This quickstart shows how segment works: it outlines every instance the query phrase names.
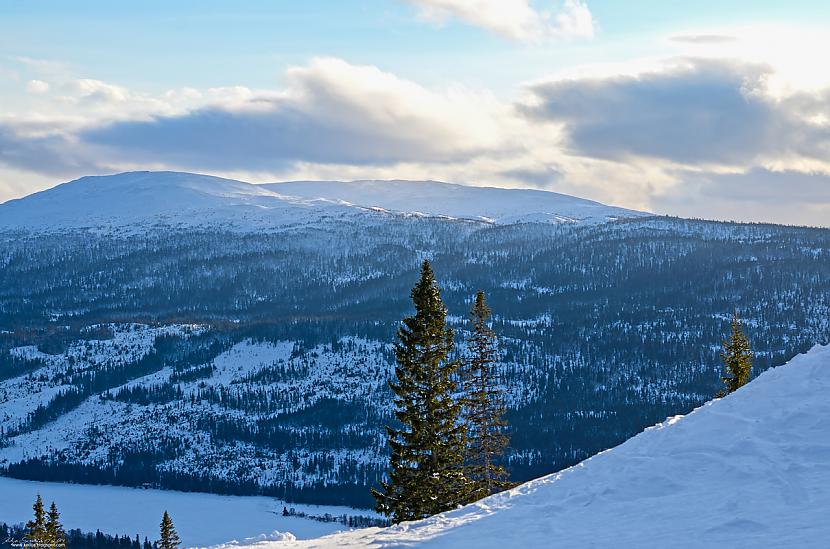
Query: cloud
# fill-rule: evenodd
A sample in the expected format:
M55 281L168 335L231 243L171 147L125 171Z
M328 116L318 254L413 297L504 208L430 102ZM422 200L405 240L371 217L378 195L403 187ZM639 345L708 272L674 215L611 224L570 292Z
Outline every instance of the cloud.
M46 81L36 80L29 80L27 83L26 88L29 93L36 94L43 94L49 91L50 86Z
M198 168L267 170L282 169L289 163L299 161L324 163L385 164L407 161L455 162L503 146L498 118L507 109L488 96L459 89L435 92L370 66L355 66L338 59L326 58L313 60L309 65L288 70L285 90L236 95L232 101L206 106L175 116L159 116L147 121L121 121L83 132L79 139L108 149L114 157L135 161L148 160Z
M421 17L434 22L442 22L452 17L459 19L469 24L495 33L508 39L525 42L539 42L545 39L590 38L594 33L594 22L591 12L585 3L579 0L566 0L558 13L552 14L535 9L528 0L409 0L419 7Z
M131 97L130 92L124 87L111 84L99 80L91 79L79 79L71 81L67 86L70 91L74 92L84 100L99 103L122 103L128 101Z
M722 44L736 41L736 37L722 34L684 34L682 35L674 35L669 38L671 41L683 43L696 44Z
M689 172L679 174L679 183L668 190L655 196L652 202L654 208L682 216L743 221L763 220L773 222L804 225L827 226L830 215L830 175L822 173L810 173L791 170L777 171L756 167L743 172L735 173L697 173Z
M563 125L569 146L578 154L623 161L633 157L659 158L683 164L704 164L745 166L788 155L820 158L826 155L830 142L827 122L820 115L829 113L826 95L797 94L783 99L774 99L766 94L765 83L772 69L762 65L710 59L676 59L655 71L631 75L556 80L531 86L532 100L520 107L527 117L538 122L553 122Z
M514 168L501 171L500 174L520 184L544 187L561 178L563 174L554 167L538 168L526 167L528 168Z
M89 159L90 155L84 153L79 150L79 145L69 137L59 134L35 136L20 133L8 125L0 123L0 164L26 171L62 177L95 173L101 170L101 165Z

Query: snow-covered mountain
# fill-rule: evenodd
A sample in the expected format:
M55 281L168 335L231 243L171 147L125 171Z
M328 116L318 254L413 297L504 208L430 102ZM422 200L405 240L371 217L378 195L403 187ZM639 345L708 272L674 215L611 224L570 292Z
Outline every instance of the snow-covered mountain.
M176 172L129 172L115 175L85 177L0 205L0 230L28 229L39 230L86 228L90 229L155 225L179 227L217 227L240 230L254 230L310 224L328 216L346 216L364 212L351 206L334 203L329 200L313 200L285 197L258 185L210 176Z
M830 539L830 421L830 346L818 346L781 367L769 370L745 387L723 399L709 403L687 415L673 417L618 446L566 470L530 482L474 504L424 520L383 529L356 531L304 542L295 542L297 546L318 548L341 547L388 547L495 548L512 547L605 548L690 548L711 547L826 548ZM266 543L259 546L284 547L283 543Z
M280 194L309 199L320 198L343 201L352 204L398 212L418 213L484 221L499 224L525 222L567 223L580 222L600 222L622 218L641 217L651 214L606 205L596 202L554 192L526 189L509 189L489 187L476 187L432 181L417 181L395 180L387 181L366 180L349 182L333 181L305 181L269 184L263 186Z
M598 223L620 218L643 216L647 214L551 192L473 187L435 182L389 181L325 182L296 182L257 185L223 178L179 172L129 172L115 175L86 177L0 205L0 230L28 229L47 230L70 228L103 228L139 225L158 225L188 227L219 227L236 230L251 231L314 224L327 219L363 216L380 220L392 214L441 216L470 219L491 223L537 222L554 223Z

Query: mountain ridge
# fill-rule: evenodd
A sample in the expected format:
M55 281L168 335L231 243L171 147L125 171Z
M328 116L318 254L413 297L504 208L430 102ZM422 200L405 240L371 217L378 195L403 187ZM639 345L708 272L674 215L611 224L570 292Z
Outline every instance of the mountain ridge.
M179 226L218 226L240 230L257 230L320 222L323 218L363 216L394 215L446 217L495 224L530 222L565 224L601 223L627 217L642 217L652 214L605 205L597 202L542 190L477 187L432 181L380 180L364 180L349 182L327 181L309 181L256 184L213 176L183 172L150 172L144 171L101 176L86 176L0 205L0 230L117 227L148 223Z

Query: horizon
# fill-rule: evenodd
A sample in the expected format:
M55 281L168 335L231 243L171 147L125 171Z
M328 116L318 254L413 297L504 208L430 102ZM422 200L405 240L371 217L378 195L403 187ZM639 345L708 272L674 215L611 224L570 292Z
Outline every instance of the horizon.
M821 2L736 2L670 6L650 1L623 8L609 0L477 2L466 0L364 0L347 4L322 1L300 6L277 6L257 1L124 5L88 0L68 6L53 0L0 5L0 96L6 108L0 115L0 201L18 198L79 176L138 170L197 172L251 182L314 180L433 180L502 188L537 188L632 209L682 217L820 226L830 225L830 141L830 74L819 70L830 41L823 29L830 20L830 7Z
M255 182L203 173L172 170L134 170L123 172L98 174L82 176L68 181L63 181L20 197L10 198L0 203L0 207L35 195L53 190L63 185L76 182L88 178L99 177L103 178L140 173L157 174L172 174L191 175L222 179L228 181L260 186L288 184L340 183L344 184L357 183L406 183L416 185L426 183L482 189L490 189L510 191L534 191L560 195L596 203L614 208L626 208L620 204L604 203L584 197L563 193L550 189L544 189L532 187L502 187L490 185L479 185L460 182L434 180L378 179L331 180L320 179L312 180L291 180ZM765 220L746 220L708 217L702 216L684 216L645 210L632 210L653 217L673 218L707 222L750 225L767 225L797 228L824 229L830 226L805 223L764 221ZM354 205L370 207L368 203Z

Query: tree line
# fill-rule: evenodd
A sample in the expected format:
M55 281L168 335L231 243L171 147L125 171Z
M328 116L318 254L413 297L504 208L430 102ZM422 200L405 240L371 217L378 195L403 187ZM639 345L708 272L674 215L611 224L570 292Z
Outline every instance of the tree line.
M22 531L4 524L0 526L0 548L5 544L12 546L36 549L116 549L178 549L182 543L168 511L164 511L160 525L160 538L151 543L146 537L142 546L138 534L134 540L126 536L121 537L105 535L98 531L94 534L84 534L78 530L65 531L60 519L60 514L54 500L47 511L39 493L33 505L33 518L26 523Z

